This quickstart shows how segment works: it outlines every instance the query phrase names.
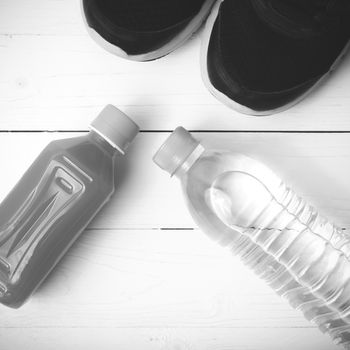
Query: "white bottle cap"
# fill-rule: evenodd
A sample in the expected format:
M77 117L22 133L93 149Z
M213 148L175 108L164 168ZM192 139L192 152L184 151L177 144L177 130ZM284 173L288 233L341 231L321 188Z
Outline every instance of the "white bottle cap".
M174 132L170 135L153 157L153 160L158 166L172 175L175 173L175 172L193 152L197 147L199 145L199 141L192 137L192 136L187 130L182 127L177 127Z
M137 124L121 111L112 105L107 105L93 121L90 125L90 128L101 136L115 148L119 150L123 154L125 154L127 148L139 132L139 128Z

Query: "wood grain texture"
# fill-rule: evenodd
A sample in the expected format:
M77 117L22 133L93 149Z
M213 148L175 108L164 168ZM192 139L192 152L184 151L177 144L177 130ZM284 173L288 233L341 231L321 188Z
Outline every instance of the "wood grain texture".
M348 89L348 83L350 79L350 60L346 59L326 83L305 100L290 110L271 117L246 117L220 104L205 88L200 77L199 55L200 47L200 35L196 37L174 53L160 60L147 63L130 62L114 56L98 47L87 35L81 17L78 0L62 0L58 1L38 0L31 2L16 0L0 0L0 97L1 109L0 130L86 130L86 124L106 103L113 103L134 117L143 130L170 130L181 124L190 129L205 130L350 130L350 97Z
M87 230L80 238L28 303L18 310L2 309L0 324L0 344L8 344L10 350L27 338L30 350L40 343L40 349L56 349L73 347L92 349L99 343L105 350L117 345L124 349L146 348L153 349L282 349L336 349L329 340L304 319L301 314L290 307L228 252L217 246L197 230L170 231L150 230ZM16 335L21 335L21 339L16 339Z
M271 168L297 193L313 204L325 215L342 227L350 227L350 182L350 134L268 133L200 133L194 132L194 136L202 140L206 147L229 149L236 152L240 152L264 162ZM139 134L126 157L120 159L120 166L118 170L119 186L113 199L91 224L91 228L148 228L193 228L194 224L185 206L180 184L176 178L172 178L152 162L152 156L170 134L152 132ZM4 198L43 147L51 140L63 137L70 137L83 134L69 133L1 133L0 138L0 158L5 169L1 175L0 198Z
M125 349L132 349L155 350L248 350L254 349L265 350L297 349L302 350L336 350L340 348L331 344L325 336L319 337L317 329L264 329L258 330L254 328L239 329L211 328L148 328L103 328L94 327L90 328L51 329L35 328L23 333L19 339L16 329L0 329L0 346L4 344L7 350L19 350L24 342L27 350L45 349L50 350L62 349L93 350L97 348L106 350Z
M119 189L110 203L93 222L27 304L17 311L3 308L0 324L0 333L6 334L1 340L13 346L19 343L15 334L28 338L29 346L34 348L39 340L54 350L73 342L77 348L83 347L92 348L98 343L105 344L105 349L118 345L126 349L137 347L153 349L201 349L205 346L209 349L335 349L331 342L271 290L227 251L213 242L196 228L185 207L179 184L150 162L152 155L170 133L140 133L121 165L122 169ZM223 147L252 155L268 164L327 214L338 219L344 226L348 224L350 156L349 134L316 134L282 133L194 133L208 147ZM1 198L10 189L46 143L53 139L76 136L81 133L1 133L0 138L0 156L6 169L2 175ZM134 330L135 337L128 344L127 339ZM163 340L150 342L150 338Z

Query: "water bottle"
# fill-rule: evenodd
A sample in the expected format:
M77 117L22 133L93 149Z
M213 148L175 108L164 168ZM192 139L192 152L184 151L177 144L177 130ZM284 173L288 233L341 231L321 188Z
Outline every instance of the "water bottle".
M188 207L196 223L204 232L237 255L275 290L280 295L286 298L294 308L301 310L307 319L316 324L322 332L328 333L337 344L342 344L350 350L350 239L345 231L334 225L303 200L295 194L269 169L259 162L241 154L225 151L207 150L183 128L179 127L169 137L154 156L155 163L163 169L180 179Z
M0 205L0 302L14 308L21 306L40 284L96 214L110 198L115 188L116 162L119 156L124 154L129 144L138 132L138 127L133 121L112 105L108 105L91 124L89 133L83 136L50 142Z

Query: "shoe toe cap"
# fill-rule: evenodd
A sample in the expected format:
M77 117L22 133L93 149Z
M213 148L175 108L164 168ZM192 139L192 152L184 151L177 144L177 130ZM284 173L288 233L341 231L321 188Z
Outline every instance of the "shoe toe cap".
M175 37L187 26L190 21L190 18L186 18L180 22L164 28L160 29L137 30L121 26L116 23L108 16L99 9L95 1L87 1L83 3L83 10L87 25L101 36L104 40L117 47L126 53L126 55L140 55L155 51L159 49L170 41Z
M290 105L294 104L313 88L322 77L316 77L308 80L300 84L281 90L270 91L256 90L252 89L239 79L228 73L223 64L216 62L214 55L208 55L206 68L209 82L213 89L224 95L230 105L237 104L236 109L249 114L272 114L279 111L281 109L285 109Z

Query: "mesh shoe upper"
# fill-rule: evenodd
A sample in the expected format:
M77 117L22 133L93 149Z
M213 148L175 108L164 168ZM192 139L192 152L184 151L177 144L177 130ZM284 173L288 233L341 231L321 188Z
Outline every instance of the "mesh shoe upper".
M163 45L185 28L191 20L200 10L206 0L109 0L83 0L84 12L89 26L93 28L105 39L111 43L121 48L130 54L139 54L149 52L155 50Z
M208 50L208 71L210 79L215 87L237 102L257 110L278 108L296 98L307 90L322 76L327 73L350 39L350 1L343 0L227 0L222 3L215 23L212 32Z
M137 31L155 31L162 30L175 25L195 15L199 10L204 2L203 0L129 0L89 0L96 2L96 7L111 21L117 26L127 29Z

